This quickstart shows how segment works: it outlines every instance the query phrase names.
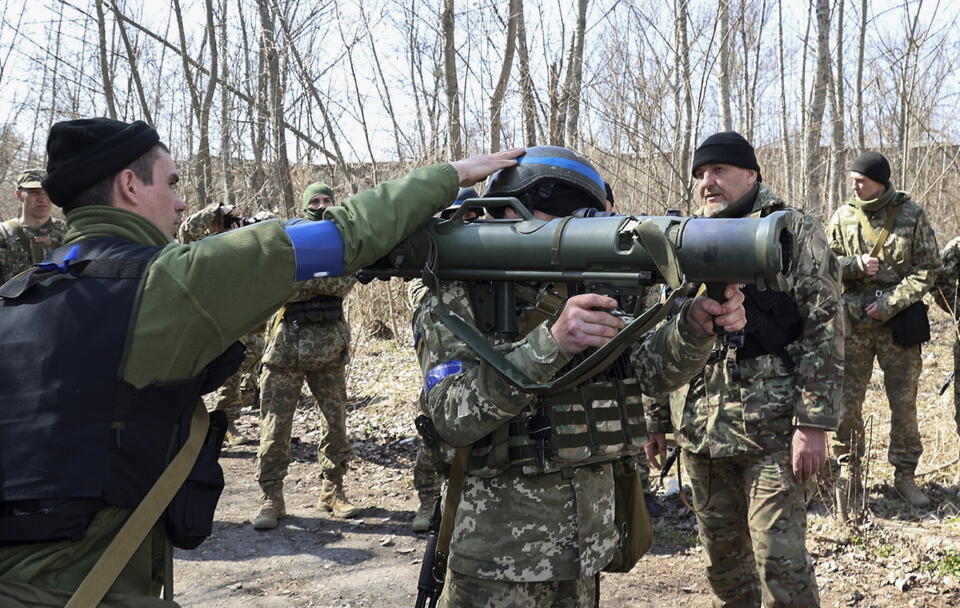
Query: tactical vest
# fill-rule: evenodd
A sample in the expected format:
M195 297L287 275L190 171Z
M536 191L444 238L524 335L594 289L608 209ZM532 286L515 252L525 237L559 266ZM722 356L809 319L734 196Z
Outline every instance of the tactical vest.
M121 238L94 238L54 250L45 262L0 286L0 401L0 544L82 539L94 514L105 506L136 507L186 439L184 431L200 395L216 388L238 368L244 349L232 347L196 377L182 382L153 384L138 390L122 379L122 370L132 333L141 286L147 269L162 247L137 245Z
M610 462L641 452L648 436L639 381L632 376L629 354L625 353L601 376L570 390L537 398L531 408L525 410L474 445L467 466L467 474L482 477L495 477L510 468L520 468L523 474L540 474L571 470L578 467ZM576 359L566 366L576 365Z
M790 368L795 367L795 363L786 350L786 346L802 336L804 322L798 307L791 297L785 293L769 290L761 291L754 285L748 285L742 288L744 295L744 308L746 313L747 323L744 329L744 344L737 351L737 360L754 358L764 354L772 354L777 356Z

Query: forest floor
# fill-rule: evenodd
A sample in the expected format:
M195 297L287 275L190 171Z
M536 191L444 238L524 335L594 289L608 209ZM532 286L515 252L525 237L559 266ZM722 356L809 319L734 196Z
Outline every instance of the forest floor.
M222 461L228 483L218 509L213 535L196 550L176 552L175 596L182 605L201 608L354 607L413 606L425 536L412 533L409 526L417 504L411 473L415 451L413 422L421 377L408 340L376 339L366 334L357 341L348 379L348 426L354 454L346 481L347 495L364 510L356 520L339 520L315 508L321 480L315 454L322 425L311 396L303 394L294 427L294 458L285 488L288 515L274 531L257 532L250 523L258 508L259 492L254 479L259 418L247 407L239 421L246 443L226 448ZM879 368L875 369L864 408L874 440L868 444L869 473L867 514L859 525L843 524L821 500L814 499L809 513L807 545L815 563L823 607L944 607L960 605L960 450L953 416L952 389L938 397L937 387L952 369L951 341L954 329L945 316L932 310L934 339L925 346L918 407L925 451L919 469L921 485L934 502L930 509L920 510L909 507L892 488L892 468L885 462L890 420ZM674 496L659 496L662 514L654 519L655 545L629 574L603 574L601 584L601 606L661 606L704 607L711 605L693 518Z

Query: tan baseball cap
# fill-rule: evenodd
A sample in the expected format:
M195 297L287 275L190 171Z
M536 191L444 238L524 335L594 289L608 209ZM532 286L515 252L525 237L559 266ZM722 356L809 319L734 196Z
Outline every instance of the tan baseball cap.
M26 170L18 174L16 181L18 189L27 189L42 188L42 181L46 174L41 170L35 169L33 170Z

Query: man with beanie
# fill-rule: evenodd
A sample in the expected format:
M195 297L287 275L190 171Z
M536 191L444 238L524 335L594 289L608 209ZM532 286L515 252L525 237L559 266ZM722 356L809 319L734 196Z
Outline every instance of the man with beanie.
M805 486L826 460L826 431L837 428L842 380L843 326L840 314L840 268L817 220L788 205L764 185L753 147L737 132L723 132L709 136L694 152L692 171L703 206L700 214L717 218L761 217L784 210L794 239L786 291L761 290L752 284L743 288L748 323L740 336L727 335L718 343L705 368L685 389L670 396L672 414L663 407L650 414L649 458L665 451L664 433L674 431L689 479L714 607L775 608L820 606L813 565L805 547L806 507Z
M48 173L42 184L53 202L65 210L68 228L65 240L43 263L0 286L0 352L21 352L24 356L0 358L0 463L0 597L5 608L63 607L76 591L75 605L114 608L175 608L174 601L157 599L161 585L173 578L164 556L171 555L170 543L193 548L209 533L223 476L216 463L218 416L207 417L199 398L235 370L243 349L231 346L239 337L265 320L309 279L319 275L344 275L377 259L449 201L459 184L468 185L513 162L522 149L424 168L345 201L343 207L328 210L321 221L290 224L270 220L185 246L172 241L185 205L177 191L178 173L156 130L144 123L98 118L55 123L47 139ZM150 489L169 470L178 476L157 489L175 488L192 465L195 471L167 509ZM80 585L103 555L95 574ZM123 541L106 549L118 535Z
M346 427L346 406L347 402L345 366L349 359L350 331L343 313L343 300L357 282L353 276L312 279L304 283L268 323L268 337L260 380L260 404L261 416L257 479L262 491L261 504L252 524L256 530L273 529L287 513L282 489L290 461L290 443L294 415L305 380L325 421L324 433L320 439L318 457L323 479L317 507L341 518L353 518L359 511L345 496L343 482L350 450ZM302 194L302 212L309 221L321 218L326 210L335 206L332 189L324 183L312 183Z
M508 606L591 606L599 604L597 581L622 539L614 521L614 470L628 470L645 437L640 393L664 394L687 382L703 365L713 343L713 320L731 331L743 326L742 296L735 286L727 286L725 305L703 297L685 304L677 318L663 324L632 350L579 386L541 397L516 389L440 321L448 313L484 330L486 339L534 382L547 382L573 367L586 349L607 344L623 326L621 319L609 313L620 305L616 299L588 292L586 284L518 285L517 333L501 333L470 296L470 285L459 281L441 281L429 287L412 318L415 347L424 379L422 403L428 412L436 447L447 461L466 459L464 469L451 468L448 488L463 488L444 504L460 503L443 514L452 525L445 584L438 605L444 608ZM601 176L587 160L566 147L530 147L515 169L501 171L490 179L485 197L516 197L536 219L548 220L569 216L586 206L599 211L605 210L606 196ZM503 217L519 219L512 207Z
M51 251L60 245L66 232L66 225L64 221L51 216L51 202L42 186L44 172L38 169L22 171L17 177L17 187L15 194L21 206L20 216L0 223L0 284L34 264L39 262Z
M891 170L887 159L878 152L864 152L851 164L849 176L854 195L832 215L827 230L832 248L840 259L843 270L843 302L847 325L843 400L844 414L832 445L833 454L844 467L849 485L856 491L861 490L860 460L864 452L863 401L876 358L884 374L884 385L891 412L891 426L888 460L895 468L894 488L912 505L919 508L929 507L929 500L915 484L914 474L923 450L917 422L916 400L921 369L921 342L930 338L923 296L933 285L940 262L936 238L922 207L906 193L895 190L890 182Z

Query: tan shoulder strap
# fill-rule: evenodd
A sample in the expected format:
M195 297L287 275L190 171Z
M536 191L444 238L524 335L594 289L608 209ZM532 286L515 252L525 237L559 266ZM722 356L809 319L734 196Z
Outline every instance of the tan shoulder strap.
M74 593L65 608L95 608L100 602L137 549L142 543L187 477L195 463L209 428L209 417L202 401L198 401L192 417L188 439L114 538Z
M902 205L891 206L887 208L885 216L885 224L879 235L874 230L866 216L860 208L850 205L857 216L864 233L868 241L873 241L870 257L878 258L882 252L883 244L886 242L899 214Z
M467 462L471 451L471 446L457 448L448 478L448 482L436 545L434 567L434 577L438 580L443 580L445 575L456 514L462 494L465 479Z

